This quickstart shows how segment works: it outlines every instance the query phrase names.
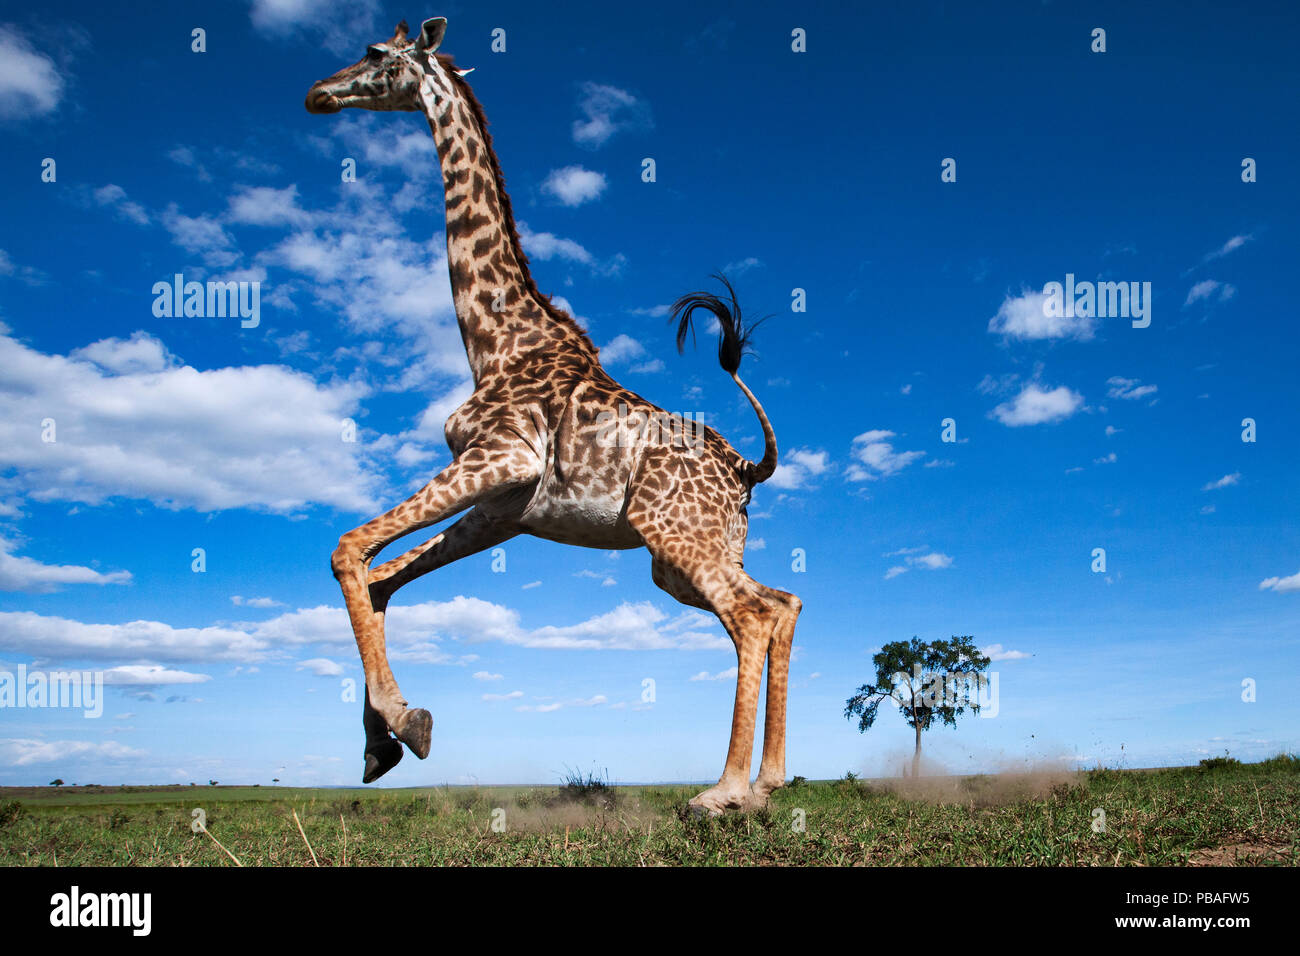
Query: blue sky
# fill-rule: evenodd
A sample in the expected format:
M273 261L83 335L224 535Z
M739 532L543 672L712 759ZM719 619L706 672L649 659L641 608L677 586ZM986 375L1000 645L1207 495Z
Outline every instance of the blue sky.
M446 15L446 41L484 104L538 283L581 317L617 379L670 411L700 413L752 459L762 456L758 422L709 349L675 355L665 305L725 267L749 312L773 314L741 371L774 420L783 466L753 498L747 570L804 599L791 678L788 772L812 777L893 772L911 733L893 713L863 737L840 713L882 642L970 633L996 660L998 713L928 734L928 752L952 770L991 770L1029 760L1131 766L1189 763L1216 752L1254 759L1299 746L1300 546L1293 275L1297 218L1294 17L1284 5L1098 4L905 5L867 12L832 6L657 4L653 14L601 5L456 4L425 10L361 1L341 18L326 3L257 0L148 12L69 2L6 15L0 34L0 171L6 183L0 262L0 668L103 670L109 683L102 718L67 709L0 709L0 782L354 784L362 772L359 706L341 698L361 669L328 560L338 536L417 489L449 461L441 421L465 397L468 369L450 309L437 159L423 118L410 114L308 116L305 91L389 35L397 19ZM566 767L606 768L615 781L715 780L725 755L736 659L721 627L654 588L645 551L611 554L514 538L499 574L485 553L404 588L389 613L389 650L406 698L435 717L431 757L403 760L383 784L554 782ZM260 282L260 321L154 315L153 285L174 276ZM1065 279L1151 283L1149 327L1120 316L1048 316L1040 293ZM343 419L357 422L357 442L340 440Z

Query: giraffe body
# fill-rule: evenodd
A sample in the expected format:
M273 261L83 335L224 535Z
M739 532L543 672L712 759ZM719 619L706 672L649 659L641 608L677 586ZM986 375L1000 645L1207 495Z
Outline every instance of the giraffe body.
M760 805L784 781L785 689L799 598L757 583L742 570L748 506L753 485L769 477L777 464L775 437L762 407L735 373L748 336L733 291L730 306L711 294L684 296L675 306L680 348L698 307L715 314L723 331L719 359L755 408L765 433L763 461L750 463L710 427L690 427L614 381L600 365L598 351L578 324L538 291L530 274L480 105L448 57L436 52L447 23L436 17L412 41L403 22L389 41L369 48L365 59L314 85L305 102L310 112L332 113L346 107L424 112L437 146L444 181L450 278L456 313L475 385L472 396L446 419L445 436L454 461L420 491L395 508L341 537L330 563L342 589L365 671L366 783L384 774L402 757L401 741L423 759L429 752L432 722L427 710L408 708L388 664L384 635L384 614L392 594L412 579L524 533L565 544L605 549L649 549L654 582L680 602L716 613L738 649L738 678L729 749L722 779L690 802L696 810L713 813ZM378 552L400 537L459 515L454 523L405 553L372 568ZM766 659L768 679L762 765L754 785L749 783L759 687Z

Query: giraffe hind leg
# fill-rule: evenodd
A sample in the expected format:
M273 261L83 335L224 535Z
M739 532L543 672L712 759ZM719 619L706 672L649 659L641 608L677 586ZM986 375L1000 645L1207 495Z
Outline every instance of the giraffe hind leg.
M803 604L797 596L776 589L763 587L765 594L778 607L778 618L768 646L766 707L762 759L758 776L753 786L754 794L765 801L772 791L783 786L785 781L785 737L789 666L795 626Z
M748 576L733 560L725 547L651 534L646 541L654 556L653 575L655 583L682 602L713 611L731 636L737 652L737 685L727 757L718 783L692 798L687 807L695 814L718 815L728 810L750 810L766 803L766 793L754 792L749 783L763 665L773 636L780 625L781 608L764 593L768 590Z

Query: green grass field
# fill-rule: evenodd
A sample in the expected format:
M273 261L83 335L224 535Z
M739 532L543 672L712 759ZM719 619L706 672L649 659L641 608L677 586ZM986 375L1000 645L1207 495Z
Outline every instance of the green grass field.
M775 794L767 811L696 820L681 811L696 787L525 787L336 790L236 787L91 788L0 788L0 865L235 866L216 840L244 866L312 866L312 851L319 866L416 865L1300 865L1300 758L1282 756L1263 763L1152 770L924 778L914 781L801 781ZM204 809L208 833L193 831L191 811ZM1104 812L1104 832L1095 832L1098 809Z

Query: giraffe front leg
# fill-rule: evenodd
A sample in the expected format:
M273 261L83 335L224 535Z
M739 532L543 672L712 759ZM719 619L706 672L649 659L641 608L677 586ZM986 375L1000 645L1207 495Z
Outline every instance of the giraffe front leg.
M402 745L390 735L387 722L372 706L367 685L363 709L363 724L366 733L365 760L363 775L363 783L370 783L382 776L400 761L403 755Z
M541 469L533 456L516 448L478 447L468 450L415 496L388 512L342 537L330 563L342 590L365 673L367 703L362 717L367 730L366 775L372 781L396 764L392 747L384 741L388 730L421 759L427 757L431 745L432 717L426 709L409 709L388 663L384 630L384 613L390 589L381 594L372 593L370 563L379 551L397 538L445 519L486 498L535 480ZM438 550L434 546L409 551L408 565ZM396 567L387 578L397 578ZM386 585L376 581L382 592Z

